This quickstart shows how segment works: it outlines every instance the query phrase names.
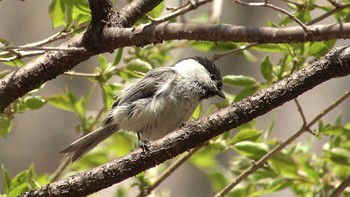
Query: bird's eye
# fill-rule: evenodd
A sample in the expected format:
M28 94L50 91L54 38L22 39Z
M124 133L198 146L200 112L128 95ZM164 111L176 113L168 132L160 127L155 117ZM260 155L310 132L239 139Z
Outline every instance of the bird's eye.
M210 77L213 81L215 79L215 75L211 74L210 73Z
M222 88L222 83L218 83L217 86L217 87L220 91Z

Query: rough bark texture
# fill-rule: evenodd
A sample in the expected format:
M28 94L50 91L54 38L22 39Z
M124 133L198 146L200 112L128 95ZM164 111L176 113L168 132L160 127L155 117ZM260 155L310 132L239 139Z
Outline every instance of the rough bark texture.
M92 12L92 22L87 30L69 40L61 45L61 47L81 47L85 49L85 51L56 51L48 52L26 64L25 66L9 74L4 78L0 80L0 112L4 111L5 108L16 99L22 96L46 82L53 79L74 67L79 63L84 61L94 55L105 52L113 52L115 48L108 47L108 40L104 39L105 35L104 34L105 29L113 27L126 28L131 26L139 19L159 4L163 0L136 0L129 4L119 11L115 13L110 1L106 0L101 1L95 0L91 0L89 1Z
M314 41L344 38L350 38L350 23L334 25L327 25L309 26L315 30L306 34L301 27L274 28L264 27L248 27L228 25L206 25L196 24L166 23L155 25L142 26L134 28L126 28L134 24L141 15L157 5L160 1L141 1L134 1L126 7L113 15L113 17L105 14L107 18L111 19L110 23L105 23L98 19L96 23L92 22L87 31L76 36L61 46L83 47L87 51L61 51L49 52L30 62L25 66L11 73L4 78L0 80L0 111L3 111L10 103L46 82L71 69L79 63L94 55L105 52L112 52L117 48L129 46L143 46L149 44L154 44L169 40L178 40L182 39L193 40L222 41L245 42L270 43L284 43ZM146 2L151 2L154 4L142 5ZM140 9L140 5L145 6Z
M120 182L141 172L157 165L205 142L210 139L242 124L250 121L259 116L264 114L273 109L311 89L319 84L332 78L345 76L350 73L350 49L347 45L335 49L319 60L314 62L309 66L274 84L269 88L262 90L251 96L226 108L221 110L210 116L194 122L189 123L179 130L170 134L159 140L151 143L150 151L146 154L142 154L139 148L129 154L89 171L74 175L66 179L49 184L38 189L25 194L22 196L85 196Z

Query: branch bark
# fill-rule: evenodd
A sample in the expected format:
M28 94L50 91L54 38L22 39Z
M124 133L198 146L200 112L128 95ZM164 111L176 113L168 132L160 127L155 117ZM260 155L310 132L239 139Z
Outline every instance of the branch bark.
M226 108L219 111L211 116L189 123L179 130L170 134L159 140L152 142L148 154L142 154L139 148L126 155L111 162L86 172L79 173L64 180L59 181L46 185L39 189L31 191L21 196L84 196L93 193L136 175L141 172L157 165L205 142L210 139L242 124L248 122L261 115L297 97L306 91L332 78L345 76L350 73L350 48L346 45L335 49L319 60L315 61L309 66L274 84L268 88L260 91L249 97Z
M16 99L22 96L46 82L53 79L74 67L79 63L84 61L94 55L105 52L113 52L114 49L110 47L106 51L104 47L109 44L106 42L102 42L103 32L104 29L112 26L109 22L113 22L113 26L122 27L130 27L139 19L159 4L163 0L135 0L114 14L113 8L108 0L100 1L102 2L95 0L90 0L89 2L91 7L93 20L88 29L59 46L62 47L82 47L86 49L86 52L68 51L60 51L48 52L33 60L28 63L23 67L7 75L7 76L0 80L0 112L3 112L6 107ZM102 21L105 19L110 20L111 21ZM103 13L98 13L102 11Z
M300 27L275 28L263 27L250 27L227 25L207 25L195 24L169 23L164 23L156 25L141 26L134 28L105 27L102 32L94 34L88 39L85 33L76 36L59 47L83 47L87 50L85 52L75 51L61 51L49 52L30 62L25 66L7 75L4 79L0 80L0 111L3 111L10 103L46 82L69 70L81 62L96 54L106 52L111 52L117 48L129 46L143 46L147 44L155 44L167 40L176 40L180 39L195 40L220 41L267 43L284 43L314 41L326 40L342 38L350 38L350 23L339 24L335 25L326 25L308 26L315 31L307 33ZM136 5L138 1L133 1L133 3L120 11L121 18L126 18L130 20L136 21L135 16L128 14L121 14L130 8L138 9L137 15L140 11ZM143 10L143 14L151 8L149 4L147 8ZM131 25L123 21L119 21L124 25ZM140 0L141 4L149 1L144 1ZM153 6L157 6L153 1Z

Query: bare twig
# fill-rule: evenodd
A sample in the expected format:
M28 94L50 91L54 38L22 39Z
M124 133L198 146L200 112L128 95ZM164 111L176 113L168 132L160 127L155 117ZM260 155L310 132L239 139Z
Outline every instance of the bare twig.
M330 197L339 197L343 192L350 184L350 176L347 177L347 178L343 180L341 184L330 194Z
M101 75L97 73L84 73L72 71L68 71L63 74L71 76L84 77L97 77Z
M303 124L303 126L306 126L307 122L305 115L299 102L297 99L293 99L293 100L295 103L297 107L298 111L300 114L302 118Z
M84 48L80 47L54 47L34 46L1 46L0 44L0 50L7 51L15 50L26 51L80 51L82 52L87 51Z
M243 45L235 49L230 50L225 52L214 54L212 58L211 59L212 61L216 61L221 58L227 55L235 53L239 53L240 52L248 49L257 45L259 44L257 43L250 43L252 44Z
M239 175L235 180L225 187L225 188L215 195L215 197L221 197L226 195L227 194L237 185L264 165L267 161L278 153L282 151L284 148L290 144L301 135L317 122L324 116L344 101L350 96L350 90L349 90L332 104L315 117L311 122L306 125L302 126L302 128L295 133L282 143L278 145L275 147L251 166L246 170Z
M273 9L282 13L288 16L303 28L304 31L307 32L309 31L309 28L302 22L292 14L286 10L283 9L272 4L270 4L268 0L266 0L262 3L249 3L243 2L239 0L234 0L234 4L235 3L245 6L262 7L267 7Z
M11 50L7 51L2 51L0 52L0 56L4 56L11 55L12 53L13 56L8 57L0 58L0 61L5 62L12 61L18 59L20 59L26 57L30 57L40 55L44 53L46 51L26 51L14 50ZM21 47L36 47L51 43L60 39L66 38L66 37L79 30L86 28L86 26L82 26L77 29L73 31L70 31L64 30L53 35L49 37L39 41L20 46Z
M339 12L346 8L350 7L350 4L345 4L343 5L341 4L337 7L336 7L333 9L325 13L324 14L317 17L308 22L306 25L312 25L318 22L323 20L328 17L334 14L335 13Z
M186 161L195 153L203 147L202 145L191 150L182 157L168 167L151 185L144 189L143 193L141 193L141 196L146 196L150 195L153 190L157 187L179 167Z
M66 38L68 36L80 29L86 28L86 26L83 26L78 29L73 31L69 31L65 30L57 33L47 38L43 39L43 40L28 44L21 46L24 47L30 47L43 46L43 45L51 43L60 39Z
M296 6L300 9L304 8L307 6L304 4L300 3L290 0L282 0L288 3L292 4Z
M71 160L69 157L64 157L63 159L57 168L53 173L52 175L52 179L50 181L51 183L57 181L66 167L67 167Z
M305 129L311 133L312 135L317 136L317 133L313 132L311 129L306 127L307 124L307 122L306 117L300 104L298 100L297 99L296 97L295 99L292 100L295 102L295 103L297 107L297 109L300 114L301 115L303 124L302 127L305 127Z
M188 1L184 6L180 6L180 8L175 10L175 11L165 16L158 18L151 18L150 16L146 16L153 22L151 23L156 24L164 22L176 17L184 14L192 10L194 10L198 8L198 7L203 5L212 1L213 0L202 0L204 1L200 1L192 3L193 2Z

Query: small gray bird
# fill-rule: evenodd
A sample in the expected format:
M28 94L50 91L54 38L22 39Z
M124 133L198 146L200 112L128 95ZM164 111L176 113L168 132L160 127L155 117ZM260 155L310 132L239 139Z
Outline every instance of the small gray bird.
M215 95L226 98L222 91L222 79L219 70L213 62L204 57L194 57L179 61L174 66L157 68L149 72L137 82L125 89L113 104L109 114L101 126L94 131L77 140L61 151L61 153L65 153L73 162L77 160L108 137L120 129L137 133L139 141L139 145L144 149L146 140L153 140L158 139L177 129L190 118L196 107L201 101Z

